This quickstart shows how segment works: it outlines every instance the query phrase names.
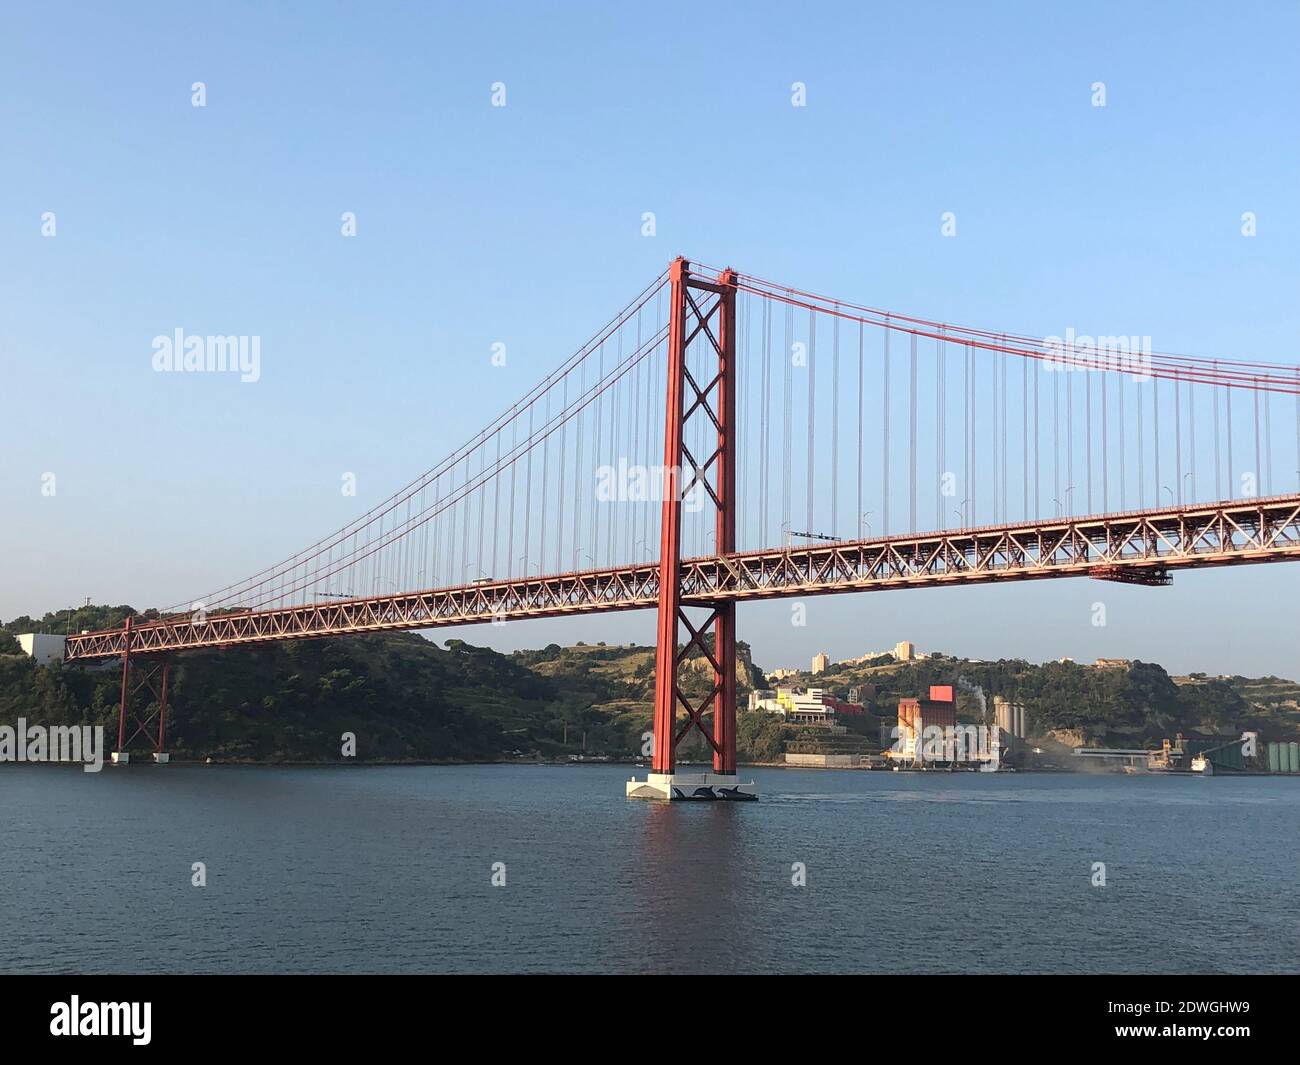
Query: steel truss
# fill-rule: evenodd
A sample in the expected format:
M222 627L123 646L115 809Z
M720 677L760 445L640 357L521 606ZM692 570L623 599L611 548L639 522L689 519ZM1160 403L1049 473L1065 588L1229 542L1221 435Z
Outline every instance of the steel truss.
M719 602L883 589L1080 576L1150 582L1182 569L1300 560L1300 496L1294 495L972 529L684 559L679 562L679 608L713 608ZM423 628L654 607L660 603L661 565L632 566L252 612L208 615L206 619L132 620L130 627L68 636L65 660L91 661L122 657L129 646L131 656L334 635Z
M165 656L141 661L137 652L132 650L132 618L128 618L122 631L123 637L122 664L118 731L116 753L128 752L131 744L143 736L156 754L164 753L165 747L171 659ZM151 697L143 700L138 698L142 692ZM133 728L128 736L128 725Z

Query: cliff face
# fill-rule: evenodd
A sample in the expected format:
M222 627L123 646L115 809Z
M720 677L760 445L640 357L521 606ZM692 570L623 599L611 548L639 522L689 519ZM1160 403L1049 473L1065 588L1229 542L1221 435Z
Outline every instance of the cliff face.
M736 680L738 692L748 693L754 686L755 668L752 661L750 649L747 645L738 645L736 657ZM688 660L684 667L711 680L713 666L703 655Z

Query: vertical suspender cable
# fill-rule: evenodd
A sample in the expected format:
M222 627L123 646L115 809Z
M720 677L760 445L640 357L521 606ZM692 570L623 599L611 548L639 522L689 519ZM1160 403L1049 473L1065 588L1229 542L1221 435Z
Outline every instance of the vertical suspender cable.
M610 451L611 465L617 466L618 462L617 412L618 392L611 389L609 405L610 416L608 444ZM607 517L607 539L606 556L607 564L611 565L615 564L614 552L615 518L616 504L605 508L610 512ZM622 363L623 338L621 331L617 334L615 367Z
M527 453L526 464L526 482L524 504L523 554L521 560L523 564L522 576L526 578L528 574L529 558L531 543L531 521L532 511L533 449L530 445ZM535 412L535 404L530 403L528 408L529 414L529 420L527 441L532 441Z
M1233 457L1233 437L1232 412L1233 388L1229 386L1224 389L1226 420L1225 432L1226 444L1227 472L1227 499L1235 498L1234 483L1236 479Z
M1053 446L1054 500L1056 504L1058 516L1061 512L1060 457L1060 430L1061 426L1060 411L1060 378L1059 371L1060 367L1055 364L1049 364L1053 369L1052 377L1053 389Z
M1152 377L1153 406L1153 437L1154 479L1155 506L1160 507L1162 502L1160 493L1162 489L1160 470L1159 407L1159 377Z
M865 414L864 408L864 325L860 320L859 325L858 366L857 423L856 500L855 526L857 530L856 537L861 539L863 535L862 523L863 515L863 435Z
M1177 483L1174 495L1180 506L1183 502L1182 451L1182 442L1181 381L1176 376L1173 382L1175 417L1175 476Z
M770 376L772 303L765 299L762 305L763 315L763 387L762 418L760 438L761 452L761 468L759 490L761 501L761 519L759 538L761 546L770 544L769 496L771 434L770 427L771 383Z
M1259 391L1257 387L1252 389L1254 411L1255 453L1254 473L1255 481L1255 495L1261 494L1263 487L1263 477L1260 438L1260 410Z
M1063 496L1059 497L1063 512L1068 515L1071 513L1071 494L1074 484L1073 453L1074 453L1072 384L1074 369L1071 365L1067 368L1066 387L1066 457L1067 461L1066 478L1066 485Z
M937 387L938 399L936 422L936 480L935 484L936 514L935 530L946 528L946 518L943 507L944 490L947 485L946 470L946 426L947 416L946 377L946 349L942 338L943 330L942 325L939 329L940 336L936 340Z
M1085 449L1087 485L1085 494L1087 510L1090 514L1095 512L1093 502L1093 439L1092 404L1091 383L1094 372L1087 370L1084 378L1085 396Z
M563 558L564 546L564 517L567 500L565 492L565 478L567 458L567 440L569 427L566 421L561 423L559 430L558 458L559 476L557 491L556 522L557 520L555 567L557 573L564 570ZM562 412L568 410L568 376L566 372L562 381Z
M1265 390L1263 399L1264 407L1264 463L1265 479L1262 486L1264 495L1272 494L1274 481L1273 472L1271 421L1271 392Z
M889 323L889 317L887 314L883 338L882 430L882 534L888 536L889 530L890 486L890 444L889 423L890 401L890 337L892 330Z
M1028 360L1022 359L1022 520L1027 520L1029 516L1029 473L1030 469L1029 450L1029 428Z
M1219 389L1217 385L1211 387L1210 392L1213 408L1214 438L1215 500L1223 500L1222 485L1222 466L1221 441ZM1217 359L1214 364L1214 372L1217 377ZM1298 447L1300 447L1300 439L1298 439Z
M962 381L963 403L963 433L962 446L963 468L962 495L960 519L961 527L968 527L973 523L968 506L972 501L973 493L973 448L971 443L972 423L971 367L972 353L971 346L967 344L964 352Z
M595 440L594 444L593 459L596 465L609 467L603 448L603 412L604 396L603 391L598 391L594 407ZM601 563L599 552L600 515L600 501L597 493L593 493L592 504L592 519L590 524L591 546L590 555L593 567L599 567ZM604 380L604 340L598 347L596 380L598 384Z
M503 431L499 429L496 433L496 472L493 477L493 505L492 518L493 534L492 557L492 577L497 580L500 576L499 562L500 502L502 439Z
M785 531L790 532L792 519L792 461L793 375L792 371L793 349L793 306L786 303L784 324L785 330L783 388L783 468L782 491L782 520Z
M1041 505L1041 446L1039 400L1040 388L1040 361L1036 359L1033 362L1033 390L1034 396L1033 439L1034 489L1034 518L1041 518L1042 514Z
M577 413L575 420L575 471L572 516L572 558L570 569L577 571L580 567L581 522L582 506L582 488L584 480L584 427L586 419L586 408L582 407ZM580 363L578 391L580 396L585 396L586 359Z
M806 478L806 532L816 531L814 527L814 499L815 443L814 439L816 386L815 377L815 352L816 318L815 312L810 309L809 313L807 363L808 372Z
M1101 395L1101 474L1102 496L1102 511L1108 513L1110 509L1109 505L1108 424L1108 407L1107 398L1109 373L1103 370L1099 377L1099 384Z
M1125 387L1128 382L1128 373L1120 373L1117 377L1117 410L1119 439L1119 510L1123 511L1127 508L1126 479L1128 460L1126 445Z
M1145 400L1140 385L1145 381L1139 381L1136 392L1137 426L1137 446L1138 462L1137 466L1138 478L1138 508L1145 507L1145 450L1144 427L1144 412Z
M837 303L835 307L837 313L833 316L832 387L831 450L831 489L830 500L831 506L830 527L827 531L832 535L838 535L838 490L839 472L838 468L839 448L839 351L840 321Z
M545 570L546 562L547 519L549 496L550 436L548 432L542 439L542 480L539 517L539 538L538 559L539 571ZM544 425L550 425L550 416L551 391L549 387L545 395Z
M917 337L914 331L910 336L910 399L909 410L910 414L909 509L909 521L908 534L915 534L917 530L916 498L917 484Z

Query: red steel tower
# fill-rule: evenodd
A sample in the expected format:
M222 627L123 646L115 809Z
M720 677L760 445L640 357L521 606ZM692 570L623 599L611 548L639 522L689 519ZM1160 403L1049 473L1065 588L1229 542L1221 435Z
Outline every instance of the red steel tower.
M693 491L715 512L715 550L720 557L735 551L736 413L736 273L728 268L714 280L692 274L689 262L679 257L669 268L670 309L667 357L667 391L659 581L652 773L646 782L629 781L628 797L670 799L756 799L754 785L740 784L736 776L736 698L735 603L730 599L702 605L710 611L702 621L693 621L681 607L681 517L684 498ZM712 750L713 774L677 774L675 760L676 746L693 730L702 733ZM713 683L707 696L697 701L683 690L680 671L686 659L701 654L712 668ZM687 429L697 418L708 421L702 437L714 443L710 454L693 455L687 443Z

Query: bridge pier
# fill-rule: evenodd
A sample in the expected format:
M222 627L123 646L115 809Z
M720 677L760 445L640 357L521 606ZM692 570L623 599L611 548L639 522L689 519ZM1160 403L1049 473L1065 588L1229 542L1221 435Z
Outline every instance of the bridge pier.
M689 262L679 257L670 267L665 439L659 579L652 772L646 781L628 781L627 798L676 799L757 799L755 784L741 784L736 775L736 672L734 600L722 600L708 605L709 614L702 624L695 624L682 608L681 523L682 502L689 492L699 491L712 502L715 512L715 546L721 557L735 551L736 273L728 268L714 281L692 275ZM676 774L675 747L693 729L703 735L713 752L713 773ZM698 701L687 694L681 682L682 664L697 653L711 665L713 683L707 695ZM716 428L716 444L710 455L693 456L686 444L686 427L691 418L707 418ZM688 348L696 344L693 366L688 368ZM688 637L679 650L679 637L683 626ZM679 725L679 711L687 715Z
M165 765L170 759L165 747L170 677L170 661L167 657L151 662L141 660L137 654L133 665L131 652L132 638L132 620L129 616L124 623L118 730L116 748L111 755L112 765L125 765L130 763L130 745L142 736L151 744L153 761ZM153 698L137 710L138 696L142 691Z
M736 774L718 774L705 772L694 774L689 773L649 774L645 781L629 780L626 785L626 797L633 798L672 801L755 801L759 796L754 782L742 783Z

